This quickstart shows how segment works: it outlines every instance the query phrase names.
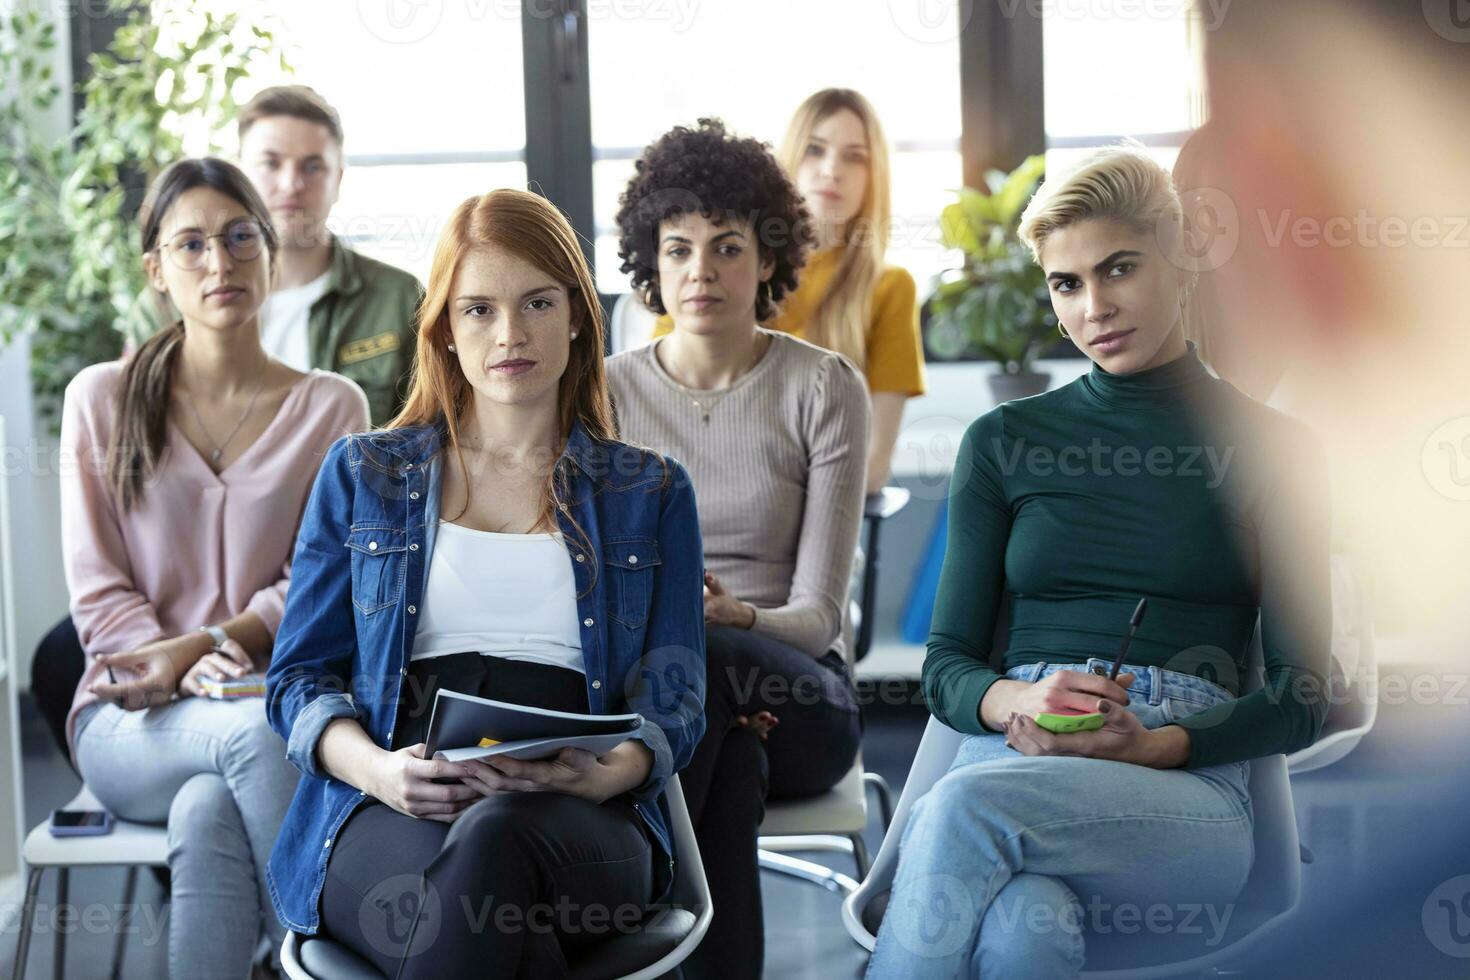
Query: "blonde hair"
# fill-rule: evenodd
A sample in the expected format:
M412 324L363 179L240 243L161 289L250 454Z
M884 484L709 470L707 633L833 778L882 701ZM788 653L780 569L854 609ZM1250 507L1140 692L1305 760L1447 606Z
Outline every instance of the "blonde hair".
M1046 178L1023 212L1017 234L1040 265L1040 253L1049 235L1058 230L1087 219L1109 219L1119 221L1139 233L1155 233L1167 256L1179 247L1183 225L1183 211L1170 174L1137 141L1127 140L1089 153L1074 169L1056 178Z
M470 251L482 247L499 248L539 268L566 288L571 306L571 322L576 331L558 393L558 433L564 445L575 422L580 420L593 440L611 441L616 438L604 364L604 321L592 274L571 225L557 208L541 196L516 189L499 189L463 201L452 213L437 243L426 289L418 311L417 344L411 390L403 408L386 428L433 424L442 418L447 430L447 450L453 452L468 481L459 435L459 420L471 403L472 389L447 345L452 341L448 312L450 295L459 264ZM560 466L552 468L542 494L538 527L556 527L555 513L569 498L568 477ZM573 522L574 534L590 550L584 531Z
M868 179L860 208L844 230L845 252L804 332L806 340L844 355L861 370L865 370L868 326L871 317L873 293L884 267L891 217L891 171L888 145L875 110L865 97L852 89L828 88L810 96L796 109L776 156L793 181L816 126L844 108L856 114L865 128L868 153Z

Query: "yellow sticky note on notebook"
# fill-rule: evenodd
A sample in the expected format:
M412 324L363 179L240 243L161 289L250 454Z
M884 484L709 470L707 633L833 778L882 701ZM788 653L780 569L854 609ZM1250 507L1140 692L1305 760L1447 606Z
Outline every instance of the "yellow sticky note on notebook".
M486 748L487 747L492 747L496 745L501 744L500 741L488 738L483 738L478 742L478 747Z

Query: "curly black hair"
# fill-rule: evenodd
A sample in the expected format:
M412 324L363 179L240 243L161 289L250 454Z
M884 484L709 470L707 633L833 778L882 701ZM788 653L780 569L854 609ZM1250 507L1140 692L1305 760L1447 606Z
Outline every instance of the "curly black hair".
M682 214L699 213L707 218L752 220L762 257L771 257L776 265L767 287L757 292L756 317L761 323L775 317L780 299L796 288L799 272L815 239L810 215L796 189L765 144L755 139L731 136L719 118L699 118L697 128L677 126L646 147L636 164L636 173L621 196L617 219L622 273L631 273L631 284L649 309L661 315L666 311L659 294L657 259L659 222Z

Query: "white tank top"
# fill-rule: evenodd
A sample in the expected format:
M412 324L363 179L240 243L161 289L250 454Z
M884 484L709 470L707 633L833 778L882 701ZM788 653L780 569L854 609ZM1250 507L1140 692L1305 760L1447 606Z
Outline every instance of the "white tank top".
M573 568L561 534L514 534L480 531L441 521L438 527L411 657L414 661L448 654L474 651L484 655L537 662L584 672Z

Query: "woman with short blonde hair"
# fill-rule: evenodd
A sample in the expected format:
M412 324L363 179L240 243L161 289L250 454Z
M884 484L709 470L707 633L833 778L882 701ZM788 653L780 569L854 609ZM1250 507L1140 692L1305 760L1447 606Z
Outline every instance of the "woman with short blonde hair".
M1321 451L1303 426L1252 401L1205 369L1181 327L1191 274L1179 251L1179 204L1167 172L1136 146L1107 147L1043 185L1023 216L1020 232L1044 271L1060 327L1094 363L1090 373L1054 391L1002 404L979 418L964 436L951 483L949 537L923 670L925 700L937 719L966 735L952 768L915 806L905 830L900 865L869 973L872 977L1013 976L1076 977L1084 965L1087 932L1119 928L1097 911L1173 902L1228 904L1246 881L1254 859L1249 760L1302 749L1318 737L1325 717L1330 628L1326 499ZM1269 688L1244 695L1243 682L1258 622ZM1149 602L1116 682L1107 675L1141 599ZM1010 637L1001 670L991 668L992 636L1004 610ZM1092 716L1075 731L1053 720L1059 714ZM1019 927L1039 907L1051 928Z

